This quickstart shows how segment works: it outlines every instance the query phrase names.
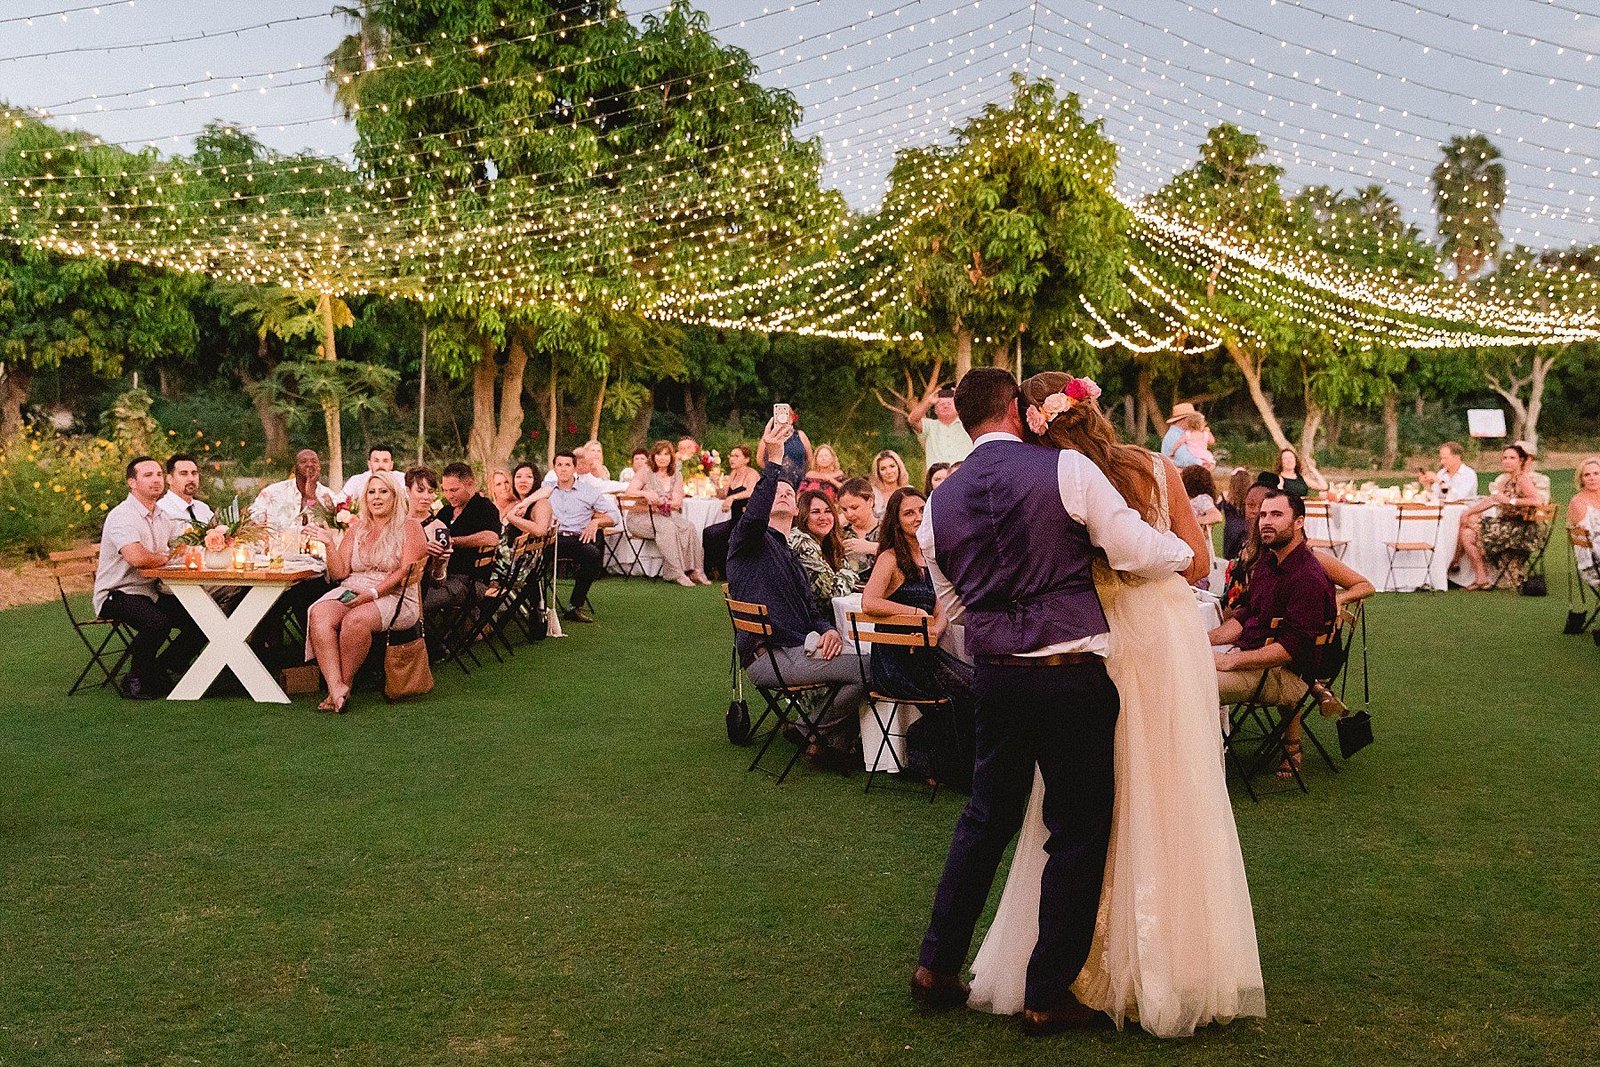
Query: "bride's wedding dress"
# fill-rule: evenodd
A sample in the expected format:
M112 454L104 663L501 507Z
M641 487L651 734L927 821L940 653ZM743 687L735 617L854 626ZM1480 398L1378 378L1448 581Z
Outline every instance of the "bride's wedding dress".
M1265 999L1249 892L1225 777L1213 659L1190 589L1180 575L1153 581L1123 578L1097 563L1094 578L1111 629L1107 669L1122 698L1115 736L1116 785L1112 834L1093 946L1073 990L1085 1005L1107 1012L1120 1027L1129 1017L1158 1037L1190 1036L1198 1025L1245 1016L1265 1016ZM1027 962L1037 937L1040 880L1045 860L1042 785L1036 773L1034 789L996 916L974 961L970 1006L1004 1015L1022 1011ZM1157 459L1161 529L1170 528L1165 478Z

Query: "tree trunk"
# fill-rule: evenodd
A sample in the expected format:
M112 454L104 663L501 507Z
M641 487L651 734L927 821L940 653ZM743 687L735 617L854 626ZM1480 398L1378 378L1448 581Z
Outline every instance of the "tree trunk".
M998 369L1014 369L1015 354L1011 344L1002 344L995 347L991 354L990 365Z
M1535 352L1533 358L1533 371L1522 439L1532 446L1537 451L1539 442L1538 437L1538 425L1542 407L1542 399L1547 376L1559 357L1560 352L1544 360Z
M473 422L470 434L469 456L483 471L486 477L491 470L507 466L522 433L524 414L522 399L527 362L527 350L522 334L514 332L511 336L504 368L500 367L492 341L485 339L479 358L474 367L473 392ZM497 378L499 387L498 401L496 395Z
M683 394L685 409L685 420L688 434L698 440L703 437L709 421L705 394L703 390L696 390L692 383L684 383Z
M1269 435L1280 451L1291 446L1276 415L1271 397L1263 389L1261 370L1254 357L1235 342L1226 340L1224 347L1245 379L1248 391Z
M1135 442L1143 443L1149 440L1152 427L1163 425L1163 414L1159 403L1153 391L1150 370L1147 364L1140 363L1137 381L1137 391L1140 414Z
M654 391L650 389L640 404L633 418L627 443L629 450L647 446L650 426L654 410Z
M339 397L326 397L322 403L325 427L329 450L329 486L336 492L343 487L341 408ZM331 362L337 360L333 298L328 294L323 294L318 305L323 335L321 350L321 357Z
M600 378L592 413L589 436L590 440L598 440L609 375L609 365Z
M1122 401L1125 437L1128 441L1138 443L1144 440L1143 434L1138 431L1138 424L1137 411L1134 396L1131 392L1123 395Z
M1339 448L1342 437L1342 431L1345 421L1343 413L1340 409L1328 413L1324 421L1325 434L1327 443L1330 448Z
M972 355L973 333L958 323L955 329L955 379L957 384L972 367Z
M1324 412L1322 406L1308 397L1305 404L1306 412L1302 425L1298 450L1303 464L1312 470L1316 470L1315 453L1316 436L1321 428Z
M1425 417L1425 397L1423 392L1419 387L1414 400L1414 410L1415 418L1420 421Z
M237 374L251 400L263 430L265 459L280 460L288 458L290 445L287 421L283 413L274 407L260 382L245 369L240 369ZM258 348L258 356L266 360L266 344L264 339Z
M556 450L558 422L558 383L556 357L553 353L551 359L551 369L548 388L548 399L547 457L546 470L552 468Z
M4 373L0 375L0 447L11 441L23 430L22 406L27 400L33 374L31 368L23 367L13 362L4 365Z
M156 368L158 380L158 391L161 396L171 398L175 393L167 367L159 364Z
M1398 398L1396 390L1391 390L1385 397L1382 414L1384 429L1384 446L1380 465L1383 470L1394 470L1399 460L1399 448L1400 426L1398 412Z

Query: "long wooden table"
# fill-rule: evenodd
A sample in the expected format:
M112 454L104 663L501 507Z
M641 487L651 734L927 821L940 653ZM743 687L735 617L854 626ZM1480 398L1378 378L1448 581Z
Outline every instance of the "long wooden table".
M176 597L209 641L170 693L169 700L199 700L224 667L230 668L252 698L258 702L289 703L288 697L248 644L249 635L283 593L298 582L321 576L321 570L308 567L276 571L261 569L251 571L196 569L172 566L141 569L141 575L160 580ZM208 592L208 587L244 587L248 591L231 613L225 613Z

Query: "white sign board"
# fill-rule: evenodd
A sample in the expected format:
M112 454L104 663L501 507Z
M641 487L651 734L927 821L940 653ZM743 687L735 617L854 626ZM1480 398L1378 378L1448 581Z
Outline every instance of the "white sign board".
M1471 409L1467 410L1469 433L1474 438L1504 438L1507 433L1504 411L1497 409Z

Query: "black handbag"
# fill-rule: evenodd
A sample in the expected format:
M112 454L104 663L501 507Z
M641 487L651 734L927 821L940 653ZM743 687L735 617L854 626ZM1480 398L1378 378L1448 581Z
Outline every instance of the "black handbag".
M1353 755L1373 742L1373 736L1370 713L1364 710L1354 712L1337 720L1336 724L1339 746L1342 757L1348 760Z
M1584 631L1588 616L1584 611L1568 610L1563 630L1564 635L1575 635L1580 634Z
M1528 576L1523 582L1519 590L1522 596L1543 597L1548 594L1547 584L1545 575L1541 573Z

